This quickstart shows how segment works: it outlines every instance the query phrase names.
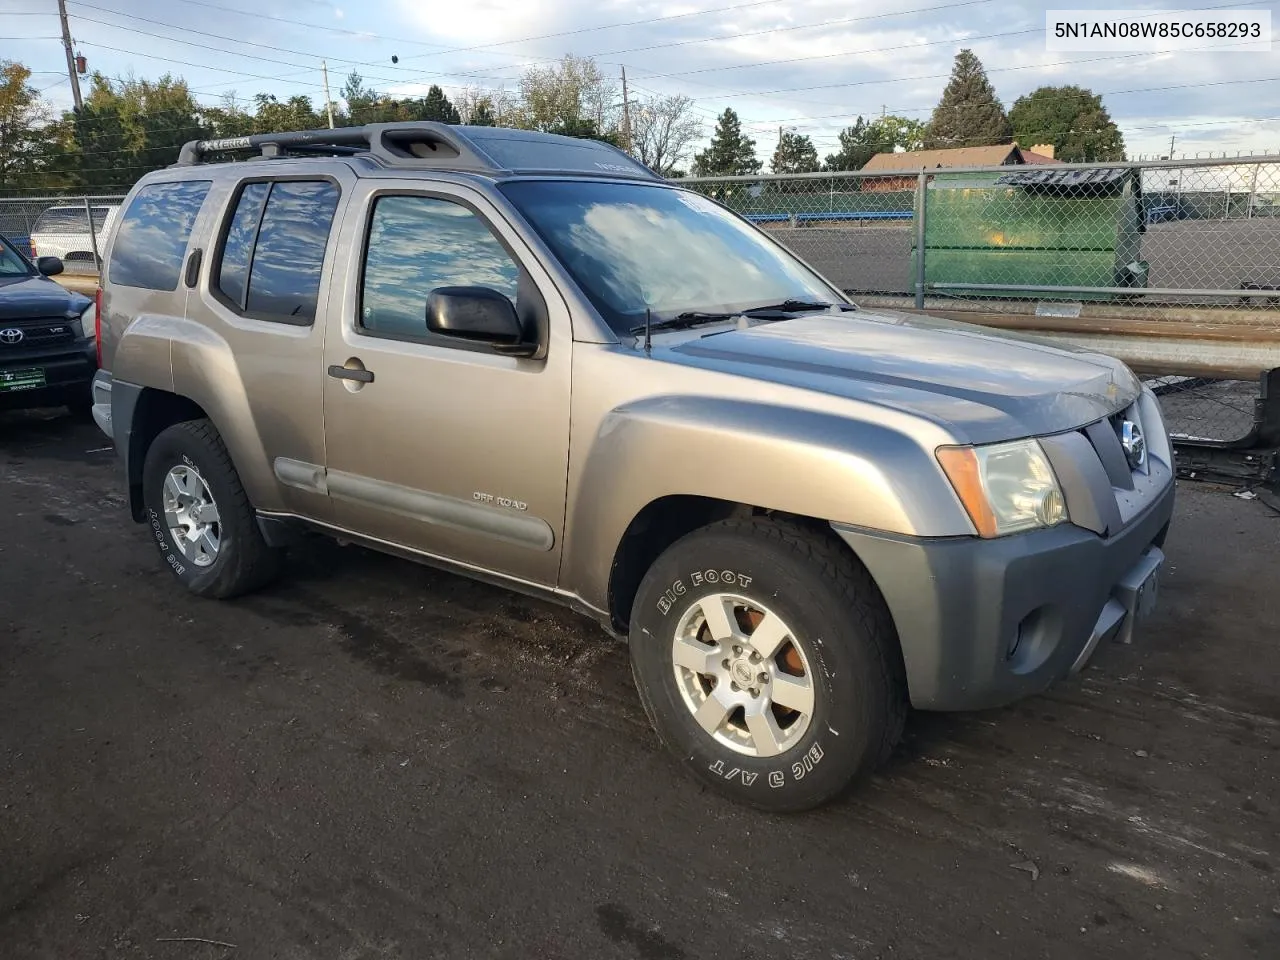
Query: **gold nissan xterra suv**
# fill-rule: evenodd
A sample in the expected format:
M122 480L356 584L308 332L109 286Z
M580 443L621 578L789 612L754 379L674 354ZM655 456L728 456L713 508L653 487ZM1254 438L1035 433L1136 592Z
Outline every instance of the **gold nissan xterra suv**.
M936 319L863 310L768 235L699 193L675 186L607 144L499 128L405 123L188 143L175 166L146 175L131 191L107 248L98 333L102 356L94 414L117 448L131 508L177 581L199 596L227 598L268 584L296 527L306 527L572 606L628 642L637 689L659 736L695 775L736 799L779 812L806 809L833 797L891 753L908 708L968 711L1036 694L1084 665L1103 638L1126 637L1153 602L1174 496L1172 451L1155 396L1118 360ZM253 160L211 162L243 151Z

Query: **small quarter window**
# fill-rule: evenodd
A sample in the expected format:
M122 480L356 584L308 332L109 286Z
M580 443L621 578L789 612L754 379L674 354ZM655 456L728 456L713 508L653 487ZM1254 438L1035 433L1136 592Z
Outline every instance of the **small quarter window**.
M176 290L193 225L211 185L210 180L149 184L138 191L120 222L108 266L108 279L113 284L157 290Z

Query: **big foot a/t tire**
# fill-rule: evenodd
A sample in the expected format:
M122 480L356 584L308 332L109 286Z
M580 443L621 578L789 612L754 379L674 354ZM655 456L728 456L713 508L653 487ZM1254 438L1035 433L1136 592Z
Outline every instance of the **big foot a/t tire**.
M888 756L901 734L907 703L901 656L888 609L870 576L839 544L789 523L755 518L725 521L694 532L671 546L645 575L633 608L629 639L633 672L645 710L664 743L695 777L736 800L777 813L811 809L835 797Z
M254 590L271 581L278 574L279 552L265 544L254 513L224 443L210 421L203 419L178 423L161 432L148 449L143 472L143 496L147 523L165 566L190 592L204 597L226 599Z

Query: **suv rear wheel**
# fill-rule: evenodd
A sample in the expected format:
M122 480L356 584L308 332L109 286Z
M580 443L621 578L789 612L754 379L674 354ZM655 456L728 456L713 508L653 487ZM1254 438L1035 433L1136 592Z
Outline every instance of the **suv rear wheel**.
M645 575L633 609L630 634L632 668L643 704L662 740L692 774L734 799L776 812L801 811L827 802L888 757L901 735L906 709L905 680L889 610L867 572L839 545L791 524L756 518L726 521L692 533L669 548Z
M266 544L257 525L255 514L219 434L207 418L175 424L158 434L148 450L143 470L143 499L151 531L165 565L184 586L197 595L214 598L228 598L259 588L274 578L278 570L279 553Z

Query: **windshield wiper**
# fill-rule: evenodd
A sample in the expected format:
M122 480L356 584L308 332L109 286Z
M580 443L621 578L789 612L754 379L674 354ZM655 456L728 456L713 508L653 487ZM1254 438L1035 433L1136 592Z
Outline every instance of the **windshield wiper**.
M794 313L829 309L837 304L796 299L789 299L777 304L759 306L750 308L740 311L740 313L749 316L754 316L761 313Z
M846 308L850 305L793 299L789 299L777 304L765 305L732 311L685 311L673 317L653 321L650 326L651 330L686 329L700 324L726 321L745 316L755 319L781 319L789 314L813 311L827 310L834 306ZM647 327L640 323L629 330L633 335L643 333Z
M742 311L728 312L686 311L673 317L652 321L649 325L649 329L653 330L674 329L685 329L704 323L720 322L732 319L740 315ZM645 332L647 326L643 323L632 327L630 331L633 335Z

